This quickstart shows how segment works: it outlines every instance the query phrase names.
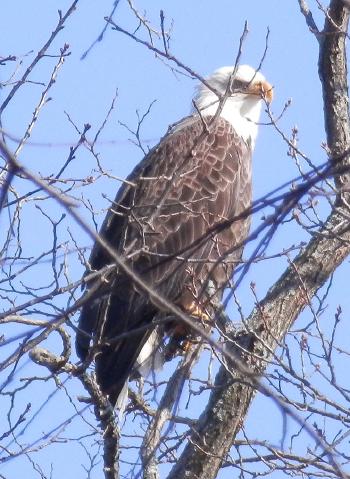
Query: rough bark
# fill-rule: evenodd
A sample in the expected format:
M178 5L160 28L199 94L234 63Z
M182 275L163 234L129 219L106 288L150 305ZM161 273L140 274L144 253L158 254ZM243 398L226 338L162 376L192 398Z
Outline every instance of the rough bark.
M233 339L251 353L248 363L252 372L261 375L266 367L269 358L300 313L335 270L350 253L349 211L345 201L338 202L320 232L315 235L308 245L293 262L250 316L248 322L251 332L244 337ZM192 478L201 479L211 479L215 478L244 421L246 413L256 390L236 367L229 371L223 365L216 378L216 384L206 408L200 417L192 436L177 463L169 474L168 479ZM345 43L349 17L349 10L341 0L332 0L329 13L332 20L326 18L324 32L320 36L319 74L322 83L325 117L325 123L328 145L332 158L337 159L337 165L349 163L348 151L350 135ZM334 178L338 189L347 181L344 175L340 178ZM236 354L240 349L232 347L232 351ZM246 365L248 356L242 357Z
M342 0L333 0L330 5L329 11L329 15L333 22L326 19L324 31L327 34L320 37L319 64L318 62L320 80L322 85L325 127L327 138L327 142L331 157L336 159L342 156L349 147L350 143L350 129L348 111L348 93L347 74L346 41L348 28L349 14L349 9ZM341 178L335 177L335 183L340 188L346 180L343 175ZM349 156L343 159L343 163L349 164Z

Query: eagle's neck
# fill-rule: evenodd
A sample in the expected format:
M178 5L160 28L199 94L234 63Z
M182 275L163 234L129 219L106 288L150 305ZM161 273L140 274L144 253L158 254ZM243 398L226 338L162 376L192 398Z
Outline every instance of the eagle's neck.
M238 135L243 138L246 143L250 144L252 149L254 149L255 144L258 131L258 126L261 110L262 101L256 97L240 94L236 94L235 96L227 98L221 111L220 116L226 120L231 124ZM200 110L203 116L213 116L216 114L219 104L217 97L214 93L206 89L199 94L195 100L197 108Z

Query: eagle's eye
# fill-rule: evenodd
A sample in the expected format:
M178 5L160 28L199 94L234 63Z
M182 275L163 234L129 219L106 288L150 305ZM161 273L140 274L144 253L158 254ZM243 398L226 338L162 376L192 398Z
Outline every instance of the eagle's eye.
M237 79L233 79L233 80L231 83L230 92L231 94L238 93L246 91L247 87L248 86L246 82Z

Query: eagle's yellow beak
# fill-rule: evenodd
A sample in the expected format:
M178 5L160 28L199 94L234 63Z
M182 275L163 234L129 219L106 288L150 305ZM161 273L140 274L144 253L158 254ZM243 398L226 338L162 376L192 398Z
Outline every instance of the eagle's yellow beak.
M265 80L263 81L252 82L250 86L249 87L248 92L253 95L257 95L264 99L267 103L271 103L273 99L273 87L270 83Z

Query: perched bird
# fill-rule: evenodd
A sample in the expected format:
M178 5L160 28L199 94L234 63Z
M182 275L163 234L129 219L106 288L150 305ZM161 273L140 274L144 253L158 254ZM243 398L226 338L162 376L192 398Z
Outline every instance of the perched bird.
M199 86L195 96L193 113L171 127L161 140L136 167L120 189L104 221L100 234L148 285L195 320L208 323L212 314L212 298L220 299L241 257L243 246L250 227L249 210L251 202L251 159L258 131L258 125L262 104L271 101L273 96L272 87L261 73L245 64L236 68L228 66L218 69ZM155 327L154 320L167 317L167 310L162 310L117 266L105 269L113 260L100 244L95 243L90 259L90 272L104 269L104 273L89 283L81 313L76 341L77 354L84 361L91 347L95 347L96 377L102 391L114 406L134 369L146 364L148 369L161 353L164 335L170 336L171 356L176 348L181 347L191 331L175 318Z

